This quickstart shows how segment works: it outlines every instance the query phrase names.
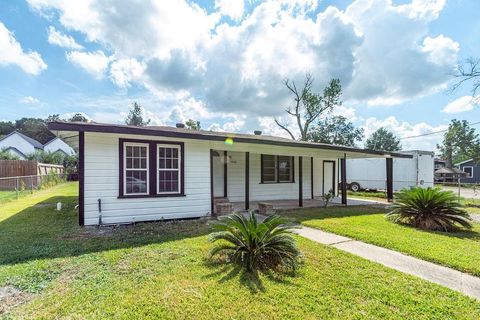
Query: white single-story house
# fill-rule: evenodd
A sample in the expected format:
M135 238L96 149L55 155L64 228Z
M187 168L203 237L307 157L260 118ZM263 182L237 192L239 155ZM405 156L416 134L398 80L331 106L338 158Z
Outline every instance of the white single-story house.
M307 142L257 134L241 134L206 131L197 131L178 127L138 127L122 125L91 123L50 122L47 128L79 150L79 225L126 223L154 220L191 218L213 215L215 198L224 198L232 202L242 202L244 209L250 209L253 202L275 200L296 200L300 208L305 200L319 197L329 190L341 195L342 203L347 204L346 183L339 188L339 181L346 181L345 163L347 158L386 157L386 165L378 170L387 170L387 192L392 197L393 157L412 157L404 154L360 149L349 147Z
M33 153L38 150L42 150L52 152L62 152L68 155L72 155L76 153L70 146L60 139L61 138L56 137L50 141L43 145L38 141L32 138L25 135L18 131L14 131L0 139L0 150L5 150L18 157L23 160L26 159L27 155Z

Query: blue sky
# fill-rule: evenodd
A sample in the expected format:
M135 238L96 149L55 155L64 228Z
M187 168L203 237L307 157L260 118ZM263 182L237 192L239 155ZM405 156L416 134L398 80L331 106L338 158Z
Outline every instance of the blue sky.
M202 127L217 130L248 132L258 129L270 134L284 134L273 122L274 117L290 124L283 111L290 101L282 82L286 77L300 82L306 71L315 76L315 89L320 91L331 77L340 77L344 90L343 105L334 112L346 116L369 134L381 126L389 128L401 137L410 136L444 129L452 118L480 121L480 108L471 99L468 85L452 93L448 90L452 82L452 71L457 63L471 56L480 57L480 20L475 16L480 10L480 2L473 0L435 0L391 1L387 0L325 1L305 0L283 1L222 0L210 1L79 1L31 0L27 1L4 1L0 3L0 120L14 120L23 116L45 117L51 114L68 115L79 111L98 122L121 123L133 100L140 102L154 124L169 125L192 118L202 121ZM401 140L405 149L433 149L442 135L434 135L422 138Z

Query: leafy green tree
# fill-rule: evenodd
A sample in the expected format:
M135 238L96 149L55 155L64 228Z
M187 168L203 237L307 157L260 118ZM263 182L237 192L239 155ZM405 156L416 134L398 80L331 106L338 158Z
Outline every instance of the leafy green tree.
M307 140L309 141L355 147L356 143L362 140L364 136L364 130L361 128L357 128L343 116L332 116L318 121L309 131L307 135Z
M13 154L6 150L6 148L2 148L4 149L0 149L0 160L18 160L20 159L17 155Z
M38 141L43 144L44 144L54 138L55 136L48 130L47 125L45 120L38 118L27 118L25 117L15 121L15 128L20 132Z
M293 96L293 104L286 109L287 114L294 117L300 133L300 140L307 141L310 127L319 116L331 111L336 106L342 103L340 99L342 92L341 84L339 79L331 79L329 83L324 89L322 94L313 92L312 86L314 80L312 74L306 73L303 87L298 88L295 82L287 79L283 82L286 87ZM288 133L292 139L296 140L295 136L286 124L282 124L276 118L275 120L276 124Z
M201 129L200 121L196 121L192 119L189 119L185 124L188 129L197 130L197 131Z
M444 135L442 144L437 146L446 162L447 167L451 168L455 163L472 158L479 162L480 158L480 139L474 128L472 128L466 120L459 120L453 119Z
M85 117L82 113L75 113L72 117L67 120L70 122L89 122L89 119Z
M48 123L49 122L60 121L64 121L60 116L59 114L53 114L51 115L50 115L44 120Z
M150 123L150 119L146 120L143 118L142 111L142 107L136 102L134 102L130 111L125 121L126 125L139 126L146 126Z
M372 134L367 140L365 144L365 148L373 150L386 151L397 151L401 150L401 146L400 141L393 133L385 128L381 127Z
M14 131L15 129L14 123L13 123L9 121L0 121L0 137L7 135Z

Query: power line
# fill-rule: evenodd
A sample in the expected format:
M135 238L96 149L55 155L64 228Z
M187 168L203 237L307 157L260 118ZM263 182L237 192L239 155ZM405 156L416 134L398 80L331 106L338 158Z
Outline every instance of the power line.
M448 129L444 129L444 130L435 131L430 133L427 133L419 135L413 136L409 136L400 138L400 140L402 140L407 139L420 137L432 135L445 132L449 130ZM473 122L475 123L471 123L468 125L472 126L480 124L480 122Z

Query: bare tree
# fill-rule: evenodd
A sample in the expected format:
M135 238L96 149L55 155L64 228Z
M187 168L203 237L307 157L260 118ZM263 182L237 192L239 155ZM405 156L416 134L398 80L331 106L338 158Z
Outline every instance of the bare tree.
M329 85L323 90L323 95L312 92L312 86L314 79L310 73L306 73L302 88L298 89L295 82L288 79L284 80L283 83L293 96L294 103L285 110L289 115L295 117L296 122L300 132L300 140L305 141L308 139L308 134L311 124L323 113L331 111L335 105L341 105L340 98L342 91L339 79L334 79L330 80ZM295 136L286 124L282 124L275 118L275 123L281 128L287 132L293 140L297 140Z
M452 87L452 91L457 89L466 82L473 81L472 88L472 96L475 97L480 89L480 59L470 58L466 60L465 66L461 64L458 65L456 72L454 75L458 80Z

